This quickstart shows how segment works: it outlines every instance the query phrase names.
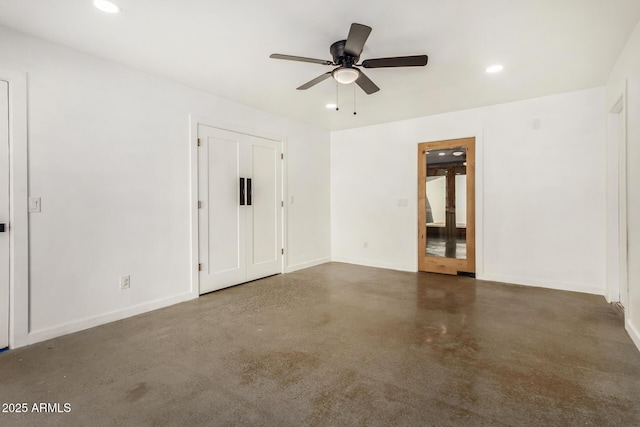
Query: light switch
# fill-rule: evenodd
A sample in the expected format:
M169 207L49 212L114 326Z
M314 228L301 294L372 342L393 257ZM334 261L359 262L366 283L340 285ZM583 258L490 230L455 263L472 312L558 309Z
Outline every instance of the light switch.
M398 207L408 207L408 199L404 198L400 199L398 199Z
M29 213L40 213L41 211L41 198L39 197L29 197L29 205L28 209Z

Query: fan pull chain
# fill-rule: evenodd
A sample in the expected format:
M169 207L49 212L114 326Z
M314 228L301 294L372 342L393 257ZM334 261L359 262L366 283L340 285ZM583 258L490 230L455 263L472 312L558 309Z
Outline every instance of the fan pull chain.
M357 114L356 109L356 86L357 85L353 84L354 92L353 91L354 101L354 108L353 115L355 115Z
M339 96L339 85L337 81L336 82L336 106L335 110L338 111L339 109L339 102L338 104Z

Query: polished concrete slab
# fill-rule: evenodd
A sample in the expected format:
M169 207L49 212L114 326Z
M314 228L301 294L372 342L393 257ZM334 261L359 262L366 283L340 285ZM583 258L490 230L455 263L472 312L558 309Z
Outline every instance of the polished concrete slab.
M552 426L593 425L640 426L640 354L624 331L621 313L598 296L485 282L469 278L392 271L337 263L331 263L289 274L276 276L203 296L199 299L71 335L0 354L0 403L28 403L29 414L0 413L0 425L275 425L429 425ZM31 412L34 403L49 403L54 413Z

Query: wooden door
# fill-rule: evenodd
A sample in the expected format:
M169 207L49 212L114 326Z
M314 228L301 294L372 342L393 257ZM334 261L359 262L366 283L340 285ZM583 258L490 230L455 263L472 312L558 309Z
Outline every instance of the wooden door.
M418 144L418 253L419 270L424 271L451 274L466 273L475 274L475 138L457 139L423 143Z
M198 154L199 204L199 278L201 294L282 272L282 210L281 205L282 167L280 142L201 125L198 127L199 149Z
M0 81L0 349L8 347L9 331L9 291L10 293L9 284L10 247L9 238L9 156L8 89L8 83L4 81Z

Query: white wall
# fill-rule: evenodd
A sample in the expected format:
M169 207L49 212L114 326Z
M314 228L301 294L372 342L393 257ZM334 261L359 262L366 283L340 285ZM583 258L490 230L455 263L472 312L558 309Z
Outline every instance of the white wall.
M331 192L332 254L333 260L413 271L417 271L417 143L473 136L477 137L477 196L478 278L604 294L605 286L605 162L604 158L605 120L603 116L604 87L575 92L332 133L331 140ZM398 207L399 198L410 198L409 208ZM532 129L533 119L540 119L541 129Z
M325 261L330 257L329 132L238 104L5 28L0 26L0 65L25 71L28 75L29 195L42 197L42 213L30 215L29 342L34 342L198 296L197 289L191 289L190 221L191 217L189 114L211 118L217 122L255 130L256 134L278 135L287 141L287 191L296 201L287 208L287 270ZM131 290L119 290L119 276L131 274Z
M622 262L627 271L615 272L609 276L615 279L618 273L627 279L629 296L628 305L625 312L626 328L636 345L640 350L640 166L640 105L640 21L636 26L610 75L606 90L607 95L606 112L609 113L621 95L625 104L621 119L624 127L623 142L626 147L626 158L622 159L626 166L626 187L627 249L628 263ZM619 172L615 161L610 163L607 173L609 196L608 212L612 212L608 219L607 229L609 242L617 242L618 225L616 212L618 208L618 176ZM607 143L608 154L613 157L618 155L618 141L610 137ZM615 269L618 264L616 260L617 248L610 248L608 257L610 269ZM624 193L621 199L624 208ZM621 224L623 231L625 224ZM615 135L615 132L608 135Z

